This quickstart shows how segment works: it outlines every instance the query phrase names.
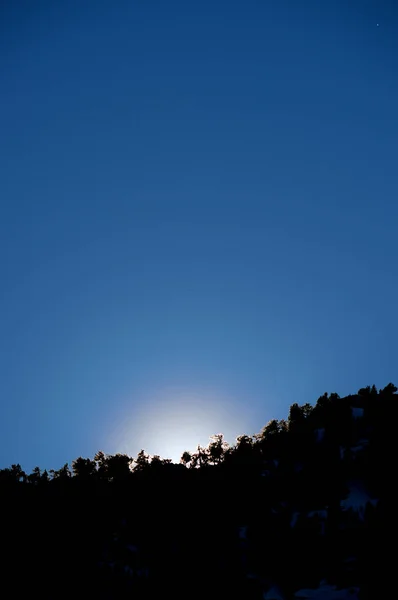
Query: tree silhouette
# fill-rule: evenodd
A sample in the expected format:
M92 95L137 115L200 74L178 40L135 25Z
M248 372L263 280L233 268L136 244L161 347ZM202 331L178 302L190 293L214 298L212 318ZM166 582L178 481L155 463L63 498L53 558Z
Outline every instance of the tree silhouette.
M12 464L10 468L5 468L7 469L0 470L0 483L8 485L14 485L20 483L25 483L27 479L26 473L22 469L21 464Z
M287 429L287 424L285 420L280 420L272 419L264 426L260 433L256 436L258 440L266 441L277 435L286 431Z
M208 460L214 464L219 464L222 462L225 453L229 445L225 442L223 434L215 434L210 438L210 442L207 449Z
M394 384L390 383L386 386L386 387L380 390L380 395L385 396L391 396L395 394L398 390L398 389Z
M371 385L373 386L368 386L364 388L360 388L358 391L358 395L361 396L367 397L372 396L376 396L378 393L377 389L375 385Z
M143 472L147 470L150 465L149 455L145 453L143 449L138 453L137 457L134 461L134 472Z
M182 464L187 467L188 465L192 460L192 454L188 451L184 451L181 457L180 462Z
M198 468L207 466L209 463L209 454L207 448L204 448L199 445L198 444L197 451L191 455L191 467L194 468Z
M313 410L311 404L307 403L301 406L295 403L290 406L288 421L288 426L289 430L301 429L306 419L310 417Z
M97 471L97 466L95 460L80 457L72 462L72 470L75 477L86 480L94 476Z
M68 481L71 476L71 471L70 471L68 463L65 463L63 467L61 469L57 470L50 470L50 474L52 475L53 480L58 480L56 481L64 482Z
M17 482L26 482L27 477L20 464L13 464L11 467L11 477Z
M104 452L102 451L98 451L94 457L94 461L96 464L97 475L100 480L106 480L107 478L107 458Z
M126 480L131 474L131 465L134 460L127 455L119 453L115 455L111 455L106 458L106 470L107 476L110 481L117 481Z
M40 469L37 465L33 470L27 477L27 482L33 485L42 485L48 483L49 479L48 473L45 469L42 473Z
M253 445L254 441L252 437L247 435L241 435L237 437L236 446L236 451L240 454L245 454L247 455L252 453L253 449Z

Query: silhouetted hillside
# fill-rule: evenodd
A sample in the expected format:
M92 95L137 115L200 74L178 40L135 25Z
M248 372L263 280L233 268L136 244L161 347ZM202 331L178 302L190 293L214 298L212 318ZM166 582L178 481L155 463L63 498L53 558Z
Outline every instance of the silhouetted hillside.
M80 458L50 474L37 468L27 475L18 464L0 471L2 563L2 598L32 596L51 599L67 597L112 599L117 598L232 598L277 600L295 598L310 598L335 600L383 598L382 588L389 582L388 559L392 525L395 521L393 483L397 413L397 388L391 383L381 391L369 386L344 399L335 394L321 396L314 406L292 404L287 419L270 421L257 436L241 435L233 447L227 446L221 434L213 437L207 449L199 447L194 454L184 453L179 465L141 451L135 459L121 454L109 456L99 451L94 459Z

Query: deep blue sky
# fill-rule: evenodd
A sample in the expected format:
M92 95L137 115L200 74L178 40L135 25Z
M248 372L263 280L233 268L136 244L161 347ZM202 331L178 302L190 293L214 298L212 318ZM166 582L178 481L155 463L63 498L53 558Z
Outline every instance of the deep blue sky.
M353 392L364 385L397 382L398 210L398 9L393 1L260 0L232 1L132 0L79 2L3 0L0 13L0 467L14 462L56 468L80 455L92 456L97 450L138 452L140 448L171 456L221 430L231 442L237 433L255 433L272 417L286 417L291 402L314 402L323 391Z

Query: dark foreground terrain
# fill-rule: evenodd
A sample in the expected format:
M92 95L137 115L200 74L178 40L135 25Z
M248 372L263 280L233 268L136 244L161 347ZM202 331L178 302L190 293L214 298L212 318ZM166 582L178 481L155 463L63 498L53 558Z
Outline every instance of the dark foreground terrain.
M1 598L36 597L40 599L77 598L113 599L124 598L222 599L271 600L314 598L318 600L376 599L394 597L387 590L393 578L388 558L394 550L395 497L394 482L396 469L397 389L391 384L382 390L371 387L361 389L357 394L343 398L335 394L321 396L314 406L292 404L287 420L270 421L256 437L241 436L233 448L225 445L222 435L214 436L207 448L199 448L195 454L184 453L181 465L140 452L136 459L123 455L108 456L99 452L93 460L80 458L50 474L37 468L28 476L18 464L0 471L1 523Z

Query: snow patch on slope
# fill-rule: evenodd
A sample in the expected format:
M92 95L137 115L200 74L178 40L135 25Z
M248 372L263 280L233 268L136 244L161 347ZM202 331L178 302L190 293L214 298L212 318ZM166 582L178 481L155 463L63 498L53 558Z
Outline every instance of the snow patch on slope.
M371 498L368 493L360 483L356 483L352 482L349 486L349 492L347 497L341 501L341 506L342 510L348 510L352 509L358 514L361 519L365 518L364 517L366 506L369 504L373 506L377 506L378 499Z

